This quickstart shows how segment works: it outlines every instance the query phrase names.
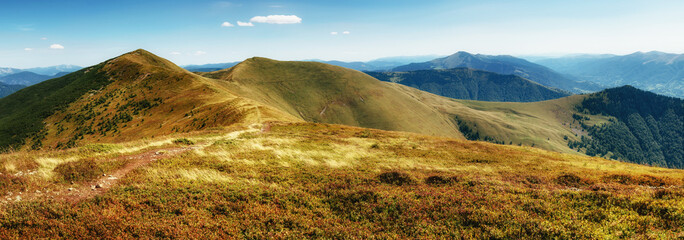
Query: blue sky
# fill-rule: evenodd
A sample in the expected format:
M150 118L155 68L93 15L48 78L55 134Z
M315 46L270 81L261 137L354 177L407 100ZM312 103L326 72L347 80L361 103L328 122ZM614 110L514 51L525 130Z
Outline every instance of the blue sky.
M91 65L132 50L143 48L180 65L238 61L254 56L260 56L283 60L317 59L353 61L392 56L437 54L446 55L459 51L488 54L533 55L558 55L576 53L603 53L626 54L631 52L656 50L677 53L684 53L684 1L490 1L432 1L386 0L308 1L162 1L158 0L112 1L95 0L79 1L26 1L2 0L0 10L0 67L27 68L62 64ZM238 26L238 20L247 24L251 19L254 26ZM221 26L228 21L230 27ZM290 24L274 24L280 21Z

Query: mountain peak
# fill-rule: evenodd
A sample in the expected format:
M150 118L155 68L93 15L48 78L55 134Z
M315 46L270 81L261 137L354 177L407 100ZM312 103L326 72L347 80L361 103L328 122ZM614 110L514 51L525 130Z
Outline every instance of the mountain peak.
M124 54L107 62L109 64L115 63L126 62L132 63L140 65L147 67L152 67L163 68L176 71L186 71L173 63L150 52L143 49L138 49Z

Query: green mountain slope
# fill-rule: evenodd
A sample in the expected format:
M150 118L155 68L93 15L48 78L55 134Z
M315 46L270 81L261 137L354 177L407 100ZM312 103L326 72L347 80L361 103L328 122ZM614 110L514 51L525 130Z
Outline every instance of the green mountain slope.
M590 136L572 144L574 148L583 148L589 156L597 155L639 163L676 168L684 168L684 100L662 96L640 90L630 86L610 89L591 95L584 99L578 107L579 111L592 114L599 114L614 117L612 121L603 125L583 126L588 132Z
M417 100L402 90L398 84L382 82L358 71L316 62L287 62L261 58L250 58L230 69L202 74L206 77L218 79L228 88L239 95L259 101L310 122L333 123L389 130L414 132L432 135L459 137L461 136L454 124L453 120L436 109Z
M398 83L442 96L459 99L477 100L484 101L517 102L529 102L553 99L564 97L570 94L556 89L553 89L514 75L502 75L490 72L483 71L465 68L454 68L456 69L422 70L403 72L365 72L368 74L380 80Z

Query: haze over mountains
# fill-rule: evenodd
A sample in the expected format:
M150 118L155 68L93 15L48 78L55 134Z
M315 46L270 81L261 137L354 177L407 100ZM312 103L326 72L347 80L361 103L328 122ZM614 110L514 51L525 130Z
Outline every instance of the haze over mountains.
M680 54L673 54L653 51L651 52L637 52L627 55L620 56L610 55L583 55L539 60L537 63L548 67L565 74L571 75L581 80L594 82L607 87L612 87L624 85L631 85L641 89L680 98L684 98L684 55Z
M380 58L366 62L358 61L349 62L333 60L329 60L329 61L317 59L307 60L302 60L305 61L320 62L352 69L360 71L383 71L391 69L398 66L415 62L420 62L429 60L442 56L438 55L424 55L420 56L401 56ZM229 63L221 63L197 65L187 65L182 67L188 70L195 72L204 72L217 71L222 69L229 68L239 63L240 62L231 62Z
M596 91L601 89L598 85L587 82L580 82L556 72L546 67L522 59L504 55L496 56L478 54L474 55L466 52L461 51L449 56L432 60L427 62L417 63L413 63L406 65L393 68L392 71L407 71L437 69L446 69L462 67L470 68L504 74L513 74L531 80L549 87L553 87L577 93L590 92Z

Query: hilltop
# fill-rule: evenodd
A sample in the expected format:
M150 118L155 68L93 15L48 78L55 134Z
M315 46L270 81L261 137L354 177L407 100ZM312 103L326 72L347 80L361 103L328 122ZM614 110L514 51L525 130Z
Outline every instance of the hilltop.
M223 80L219 82L239 95L253 99L310 122L333 123L389 130L414 132L423 134L458 137L460 135L452 120L432 107L421 102L405 92L398 84L382 82L361 72L327 64L312 62L277 61L264 58L251 58L229 69L202 74L202 76Z
M34 149L47 148L67 148L76 146L78 142L108 142L147 138L177 132L185 132L214 127L226 126L236 123L250 123L274 119L296 121L296 119L253 101L236 96L213 82L191 73L168 61L143 50L137 50L94 66L32 86L0 100L0 136L0 148L29 146Z

